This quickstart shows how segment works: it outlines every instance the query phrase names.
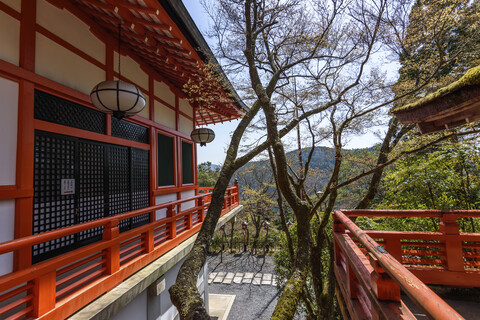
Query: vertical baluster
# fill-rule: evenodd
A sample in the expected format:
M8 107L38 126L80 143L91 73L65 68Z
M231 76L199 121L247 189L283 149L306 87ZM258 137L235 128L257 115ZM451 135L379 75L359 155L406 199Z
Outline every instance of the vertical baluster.
M370 263L374 269L374 273L371 273L371 282L372 288L375 293L377 298L380 300L398 301L397 302L401 301L400 286L388 275L375 257L369 254L369 259Z
M205 218L205 210L204 201L204 197L198 199L199 214L199 218L200 222L203 222Z
M386 251L395 258L398 262L402 263L402 255L401 242L399 238L393 238L387 237L389 238L385 238L385 247Z
M145 249L146 253L152 252L154 248L154 231L153 229L149 229L148 231L144 233L145 241Z
M445 250L446 266L447 270L452 271L464 271L463 251L461 238L459 232L459 228L457 224L457 216L454 214L443 214L439 227L439 231L443 233L443 236L445 240Z
M167 238L172 239L176 237L176 221L175 217L176 213L173 205L170 205L167 209L167 217L171 217L172 219L172 221L168 222L169 236L169 237Z
M33 317L39 317L45 314L55 308L56 298L56 273L57 272L53 271L46 274L40 276L34 280L33 295Z
M106 250L106 269L107 274L112 274L119 270L120 266L120 244L118 240L119 232L118 224L118 220L114 220L116 221L111 221L106 224L103 231L103 240L108 240L117 239L117 241L108 248Z

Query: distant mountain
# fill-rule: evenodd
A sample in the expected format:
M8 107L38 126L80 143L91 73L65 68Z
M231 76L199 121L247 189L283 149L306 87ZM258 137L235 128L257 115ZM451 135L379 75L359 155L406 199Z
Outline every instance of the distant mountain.
M327 184L334 166L335 158L335 152L333 148L325 147L315 147L310 164L310 169L311 183L316 185L317 190L321 190ZM235 177L239 179L240 183L240 188L242 183L248 185L252 188L256 188L260 186L260 182L270 180L272 175L270 165L268 160L264 160L260 161L253 161L248 163L236 172ZM344 158L357 157L362 157L372 152L376 147L369 148L344 150ZM287 153L287 157L291 163L290 166L294 171L298 172L298 164L299 160L297 151L292 151ZM311 148L307 148L302 151L302 161L305 165Z

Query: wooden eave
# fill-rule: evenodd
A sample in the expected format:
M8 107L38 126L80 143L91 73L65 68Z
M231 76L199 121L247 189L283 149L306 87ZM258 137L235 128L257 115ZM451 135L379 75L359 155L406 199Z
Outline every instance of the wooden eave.
M197 33L192 35L192 28L186 28L185 25L194 25L193 21L181 2L177 0L161 1L149 0L48 0L58 7L65 8L81 18L85 17L92 30L96 34L107 35L110 43L115 49L118 36L118 24L122 26L122 53L141 61L145 67L154 71L170 84L181 91L188 82L199 83L205 78L205 66L208 61L206 57L195 50L198 42L207 44L196 28ZM214 94L223 98L207 108L201 108L202 112L195 112L195 121L197 125L210 124L233 120L242 116L245 108L234 91L231 87L226 88L216 82ZM180 14L165 9L166 5L174 6ZM211 70L218 75L226 78L222 70ZM178 16L172 17L173 12Z
M416 123L419 131L423 134L451 128L475 121L480 119L480 85L467 86L446 94L428 102L420 105L414 108L403 110L393 111L394 115L404 124Z

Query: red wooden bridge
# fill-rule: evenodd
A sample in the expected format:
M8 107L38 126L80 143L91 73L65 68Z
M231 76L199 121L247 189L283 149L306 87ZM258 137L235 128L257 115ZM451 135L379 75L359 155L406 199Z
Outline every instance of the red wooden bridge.
M450 211L430 210L426 211L398 210L343 210L334 212L333 234L335 249L335 263L334 270L338 285L337 295L345 318L347 313L351 319L416 319L413 313L406 305L402 298L401 292L408 296L425 315L431 319L465 319L432 291L426 284L431 284L458 287L480 287L480 233L460 233L457 220L461 218L480 218L480 211ZM362 230L348 217L414 217L439 218L438 232L404 231L384 231Z

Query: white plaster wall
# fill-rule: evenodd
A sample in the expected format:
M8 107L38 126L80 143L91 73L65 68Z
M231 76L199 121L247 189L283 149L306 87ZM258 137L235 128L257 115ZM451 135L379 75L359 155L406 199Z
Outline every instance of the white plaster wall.
M175 95L166 84L162 82L154 81L154 92L155 96L156 96L169 104L171 105L169 106L175 107Z
M193 122L190 120L181 115L179 117L179 126L178 131L183 133L189 136L193 129Z
M5 79L0 77L0 109L3 113L0 117L0 145L3 149L0 153L0 185L15 185L16 179L16 165L17 131L18 105L18 83Z
M0 243L6 242L14 239L14 228L15 206L15 200L0 200L0 222L1 220L0 229ZM0 276L9 273L13 271L13 252L1 255L0 256Z
M169 202L176 201L177 199L177 194L175 193L171 193L173 194L167 194L156 196L155 200L155 204L161 204ZM166 215L167 209L156 210L156 220L159 220L166 217Z
M145 106L143 110L139 113L138 114L138 115L147 119L149 119L150 118L149 113L149 99L148 95L147 95L143 93L146 101L145 102Z
M0 51L0 59L4 60L18 66L19 64L19 57L20 35L20 22L2 11L0 11L0 44L1 42Z
M154 116L155 117L154 121L167 127L175 130L175 111L167 107L161 103L157 101L155 101L154 106L155 107Z
M195 196L195 190L187 190L189 191L185 191L181 192L181 198L183 199L190 198ZM182 207L181 205L182 210L190 209L191 208L195 207L195 200L194 200L182 203Z
M143 320L143 319L147 320L147 289L140 294L126 306L117 313L117 314L109 319L116 320Z
M121 59L121 75L125 77L131 81L144 89L148 89L148 76L142 69L141 71L140 65L131 58L122 54ZM118 73L118 54L119 53L115 52L114 57L114 68Z
M18 12L21 12L21 0L0 0L0 2L4 3L13 9Z
M50 4L45 0L41 0L37 2L37 23L48 30L60 37L82 51L104 64L105 62L105 47L104 43L94 36L89 30L89 26L84 23L72 14L66 10L62 10Z
M193 118L193 109L189 102L187 100L183 99L179 99L179 107L180 111L181 111L187 115Z
M105 79L105 71L101 69L47 38L37 32L36 39L36 73L61 83L67 86L82 92L86 94L90 94L91 89L99 82Z

